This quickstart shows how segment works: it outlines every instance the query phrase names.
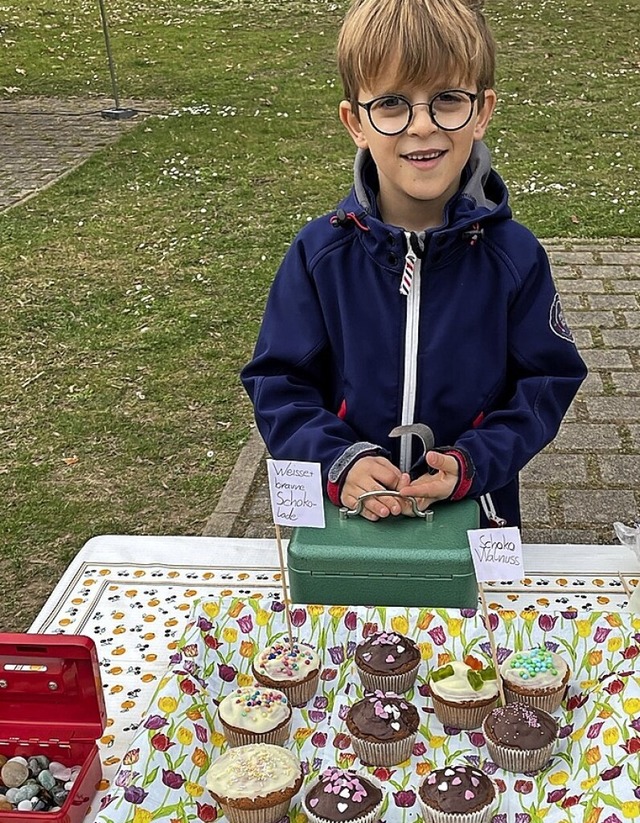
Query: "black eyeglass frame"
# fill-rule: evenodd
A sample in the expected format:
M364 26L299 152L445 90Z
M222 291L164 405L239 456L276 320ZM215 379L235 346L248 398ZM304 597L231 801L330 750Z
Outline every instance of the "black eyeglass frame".
M358 106L366 111L371 126L379 133L385 136L396 136L402 133L410 126L414 116L414 107L427 105L429 112L429 116L436 127L444 131L457 131L465 127L472 118L475 103L482 96L482 91L475 93L462 89L447 89L438 93L429 101L411 103L405 96L398 94L386 94L378 96L367 102L356 101ZM400 129L393 132L383 131L374 124L371 114L371 107L381 100L393 97L405 102L409 109L409 115L406 124ZM443 95L453 93L462 94L468 98L471 104L468 116L462 124L453 128L445 127L440 124L434 115L433 106L435 100Z

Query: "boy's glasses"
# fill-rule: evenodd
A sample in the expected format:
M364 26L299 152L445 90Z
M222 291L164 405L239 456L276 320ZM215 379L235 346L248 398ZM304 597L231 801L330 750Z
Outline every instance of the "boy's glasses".
M427 106L432 121L439 128L446 131L454 131L464 128L471 119L478 94L459 89L441 91L429 101L413 103L401 95L383 95L365 103L358 101L358 105L366 110L370 123L375 130L384 135L391 136L398 135L408 128L413 118L415 106Z

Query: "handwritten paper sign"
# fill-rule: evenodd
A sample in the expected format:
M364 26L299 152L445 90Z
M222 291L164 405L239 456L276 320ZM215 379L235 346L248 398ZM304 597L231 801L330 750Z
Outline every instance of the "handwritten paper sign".
M520 532L517 527L507 527L470 530L467 531L477 582L483 582L497 580L515 581L523 579L525 575Z
M289 526L305 526L317 528L325 527L320 463L293 461L278 461L270 459L267 462L272 513L275 524Z

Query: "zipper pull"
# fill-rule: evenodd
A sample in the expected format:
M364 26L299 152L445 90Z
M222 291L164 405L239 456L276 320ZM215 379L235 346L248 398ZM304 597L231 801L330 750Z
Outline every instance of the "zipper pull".
M507 521L503 518L499 517L495 509L491 495L489 493L480 497L480 501L485 515L489 523L490 527L497 528L501 528L507 526Z

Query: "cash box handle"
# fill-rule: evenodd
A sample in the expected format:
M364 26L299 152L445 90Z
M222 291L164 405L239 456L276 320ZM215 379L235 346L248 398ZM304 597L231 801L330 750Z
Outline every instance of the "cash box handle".
M375 491L366 492L359 496L354 509L349 509L346 507L340 507L339 512L340 519L346 520L351 516L355 516L360 514L365 500L374 497L379 497L386 496L401 497L412 502L413 514L417 517L424 519L425 522L430 523L433 519L433 510L429 509L422 511L418 508L418 504L415 497L408 497L400 494L400 492L393 490L373 490Z

